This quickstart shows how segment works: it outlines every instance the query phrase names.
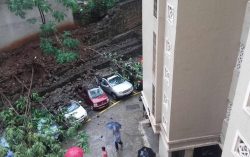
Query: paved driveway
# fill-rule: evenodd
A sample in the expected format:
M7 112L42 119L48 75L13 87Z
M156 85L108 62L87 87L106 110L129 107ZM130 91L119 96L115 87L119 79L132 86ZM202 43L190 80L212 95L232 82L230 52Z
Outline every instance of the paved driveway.
M137 157L137 150L143 146L143 142L142 135L138 129L139 121L143 120L142 113L142 103L138 99L138 95L134 95L130 97L117 102L112 101L111 107L105 110L100 112L91 118L91 119L87 124L85 128L86 131L89 135L90 153L84 156L88 157L101 157L101 147L104 146L106 147L108 153L108 157ZM111 131L106 128L105 124L110 121L116 121L123 125L122 126L121 132L123 144L123 149L116 152L114 145L114 139Z

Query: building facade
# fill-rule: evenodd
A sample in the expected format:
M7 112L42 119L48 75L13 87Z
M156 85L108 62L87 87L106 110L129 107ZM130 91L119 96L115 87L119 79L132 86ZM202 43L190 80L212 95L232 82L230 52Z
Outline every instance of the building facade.
M237 99L238 80L241 76L240 69L249 29L249 11L248 0L211 0L207 1L195 0L143 0L143 7L143 74L144 88L142 94L142 99L154 131L159 137L159 153L161 157L200 157L210 151L209 149L218 150L211 153L220 154L220 149L227 150L232 140L229 140L234 131L232 131L238 119L232 120L240 113L234 113L231 109ZM230 157L225 154L223 150L223 157ZM240 137L244 136L243 133L238 133ZM243 60L242 69L244 65ZM216 146L215 148L209 146Z

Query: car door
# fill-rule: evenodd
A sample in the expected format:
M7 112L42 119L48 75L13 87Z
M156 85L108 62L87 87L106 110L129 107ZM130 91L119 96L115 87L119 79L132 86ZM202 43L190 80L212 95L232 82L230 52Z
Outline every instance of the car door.
M111 93L110 87L107 81L108 80L102 79L101 83L101 87L104 88L102 89L108 93Z
M91 103L90 98L88 94L88 90L86 89L84 89L83 94L85 102L89 105L91 105Z

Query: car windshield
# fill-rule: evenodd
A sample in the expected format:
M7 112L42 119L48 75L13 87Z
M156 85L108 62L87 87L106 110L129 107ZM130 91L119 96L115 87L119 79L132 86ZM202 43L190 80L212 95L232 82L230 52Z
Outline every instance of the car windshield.
M90 98L96 98L102 95L103 95L103 90L99 88L96 88L92 89L88 91L89 93Z
M66 112L68 113L72 112L81 106L79 104L75 102L72 102L66 106Z
M125 80L121 77L117 75L116 76L110 79L109 82L112 87L120 84L124 82Z

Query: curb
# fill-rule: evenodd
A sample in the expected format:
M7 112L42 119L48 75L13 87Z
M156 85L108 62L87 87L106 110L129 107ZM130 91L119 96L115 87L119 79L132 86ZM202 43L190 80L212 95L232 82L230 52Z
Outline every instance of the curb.
M146 119L141 121L140 120L138 128L142 135L143 140L144 144L144 146L151 148L151 146L146 135L145 131L143 127L143 124L150 124L150 123L149 119Z

